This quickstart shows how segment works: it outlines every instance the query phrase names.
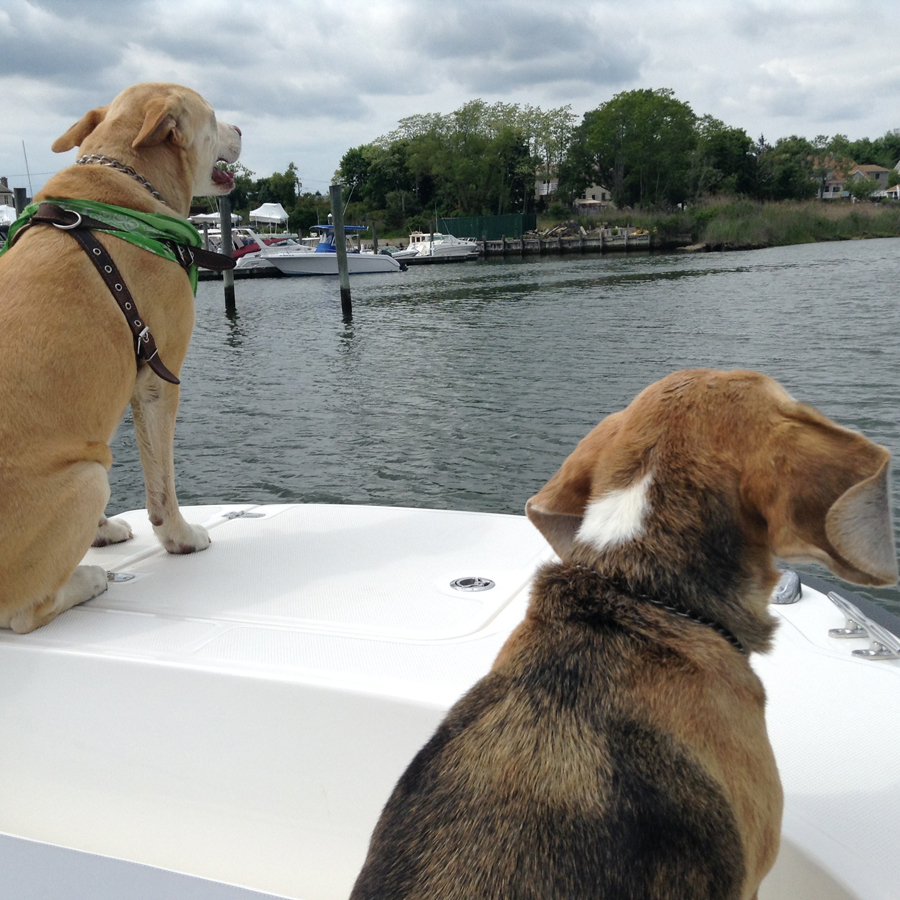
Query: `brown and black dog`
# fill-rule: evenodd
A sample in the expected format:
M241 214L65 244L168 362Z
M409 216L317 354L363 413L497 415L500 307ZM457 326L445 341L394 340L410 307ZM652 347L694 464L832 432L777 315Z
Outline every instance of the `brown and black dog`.
M626 410L609 416L581 442L559 471L525 508L561 558L538 572L526 618L511 635L488 674L459 701L401 778L381 816L351 900L549 900L553 898L752 899L779 850L782 791L765 724L763 687L748 663L748 654L768 650L775 623L765 607L777 577L772 557L821 561L842 578L869 585L891 583L897 579L888 492L889 452L794 400L773 380L756 372L697 370L677 372L643 391Z

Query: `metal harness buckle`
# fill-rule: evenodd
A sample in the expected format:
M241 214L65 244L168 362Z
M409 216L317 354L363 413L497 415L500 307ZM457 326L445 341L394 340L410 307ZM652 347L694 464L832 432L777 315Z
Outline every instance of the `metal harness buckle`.
M63 207L56 207L63 212L70 213L76 217L76 220L70 224L65 224L57 222L52 222L53 226L61 230L70 230L77 229L82 223L82 215L76 211L62 208Z

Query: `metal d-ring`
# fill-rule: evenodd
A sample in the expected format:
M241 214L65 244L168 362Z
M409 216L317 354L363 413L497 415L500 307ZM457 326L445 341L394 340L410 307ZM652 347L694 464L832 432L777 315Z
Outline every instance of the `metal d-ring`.
M61 230L72 230L78 228L82 223L82 216L76 210L64 210L67 212L72 213L78 218L75 222L69 225L53 222L52 223L55 227Z

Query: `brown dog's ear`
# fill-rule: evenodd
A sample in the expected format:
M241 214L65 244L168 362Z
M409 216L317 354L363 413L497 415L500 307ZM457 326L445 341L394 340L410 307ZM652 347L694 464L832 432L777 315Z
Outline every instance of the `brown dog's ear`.
M135 149L156 146L170 139L176 146L184 146L187 142L186 138L179 126L176 107L171 98L155 97L147 105L143 124L131 147Z
M830 542L843 558L851 563L855 572L849 575L836 570L838 575L857 582L859 573L870 576L870 584L892 584L898 581L898 568L895 550L890 505L890 485L889 481L890 457L887 450L879 471L848 489L831 507L825 518L825 532Z
M816 418L801 416L800 433L794 430L791 450L782 443L776 450L784 466L784 483L768 487L771 503L762 505L762 511L768 522L770 545L773 554L789 560L814 559L825 564L837 575L852 582L868 585L894 584L898 573L891 516L889 479L890 453L857 433L840 428L813 413Z
M576 502L574 497L559 496L560 504L555 506L555 500L546 493L552 482L527 501L525 509L528 518L542 534L560 557L564 557L569 550L580 527L581 527L586 500L582 503ZM580 512L573 511L580 507Z
M92 110L85 114L80 121L70 128L52 144L52 151L58 153L65 152L81 144L96 128L106 117L108 106L103 106Z
M597 478L602 478L610 463L606 457L619 432L623 413L616 413L607 417L582 440L556 473L538 493L527 501L525 509L527 517L538 529L560 557L564 557L571 548L580 527Z

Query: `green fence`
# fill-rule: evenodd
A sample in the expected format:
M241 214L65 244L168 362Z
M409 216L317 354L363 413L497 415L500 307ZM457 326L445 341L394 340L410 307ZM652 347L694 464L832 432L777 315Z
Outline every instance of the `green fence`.
M437 228L442 232L451 234L457 237L463 237L490 240L499 240L504 237L511 238L521 238L525 232L536 229L537 225L537 214L512 214L508 215L452 218L438 218Z

